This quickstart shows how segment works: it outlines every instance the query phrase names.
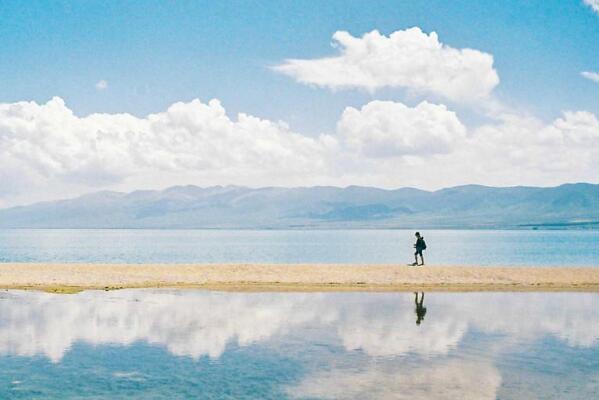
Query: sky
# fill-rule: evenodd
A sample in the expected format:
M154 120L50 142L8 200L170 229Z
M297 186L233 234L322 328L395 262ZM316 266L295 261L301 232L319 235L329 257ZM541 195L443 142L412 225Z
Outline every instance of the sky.
M0 10L0 207L68 197L99 190L157 189L182 184L263 186L362 185L390 188L409 186L432 190L462 184L551 186L576 181L599 182L599 0L481 1L428 1L152 1L136 2L2 1Z

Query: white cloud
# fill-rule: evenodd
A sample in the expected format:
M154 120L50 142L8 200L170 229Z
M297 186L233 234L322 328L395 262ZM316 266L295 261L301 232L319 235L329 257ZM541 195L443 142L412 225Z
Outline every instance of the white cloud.
M425 101L412 108L400 103L388 101L373 101L363 106L360 110L350 107L345 109L337 126L338 131L350 148L356 149L367 156L374 157L386 157L408 155L424 155L450 153L454 147L465 139L466 129L454 112L449 111L444 105L431 104Z
M186 103L176 103L163 112L140 118L127 114L93 114L86 117L78 117L67 107L62 99L56 97L44 104L29 102L0 104L0 164L11 168L2 172L10 180L20 181L26 178L47 182L56 181L89 186L103 186L115 184L130 178L141 177L151 181L160 176L179 176L185 180L217 182L238 180L232 183L272 183L277 180L272 171L279 174L280 183L292 182L295 175L302 177L313 174L326 174L327 150L336 148L335 138L324 136L314 139L292 132L284 123L268 121L241 113L235 121L229 118L217 99L206 104L196 100Z
M352 152L349 143L344 143L346 136L339 132L339 141L348 148L344 162L346 166L344 179L355 184L371 184L375 182L383 186L408 186L436 188L471 183L499 186L530 185L556 185L566 182L578 181L595 182L599 180L599 171L596 167L596 161L599 157L599 125L597 116L587 111L567 111L560 117L548 123L534 117L515 114L505 114L492 121L470 128L464 138L459 129L453 130L453 139L445 145L433 136L429 138L430 144L437 140L444 152L434 152L427 154L408 152L400 153L389 144L387 151L377 140L378 134L367 129L361 130L365 135L360 143L370 151L358 153ZM385 132L394 132L391 125ZM380 157L392 153L396 156ZM427 130L420 128L423 133Z
M592 81L599 83L599 73L595 72L587 71L583 71L582 73L581 71L581 76ZM599 6L599 1L598 3L598 8Z
M333 35L334 45L340 47L340 55L331 57L316 59L289 59L282 64L274 67L275 70L295 78L299 82L333 89L346 88L361 88L371 91L385 87L399 87L418 92L435 94L456 101L473 101L487 97L499 82L499 77L493 66L493 55L472 49L456 49L439 42L437 34L433 32L428 35L416 27L406 30L394 32L388 36L382 35L376 30L357 38L344 31L338 31Z
M339 156L336 162L344 165L343 180L356 184L388 186L443 187L471 183L501 186L526 185L557 185L565 182L580 181L594 182L599 180L599 171L596 167L596 161L599 157L599 121L593 113L586 111L567 111L560 117L548 123L534 117L510 113L499 115L496 119L465 130L457 116L443 107L427 104L426 112L422 112L422 104L411 109L393 102L380 108L381 102L372 102L358 110L352 109L343 115L338 126L337 138L345 150L343 161Z
M105 80L100 80L95 84L95 88L99 91L102 91L108 88L108 82Z
M586 111L568 111L549 123L530 116L509 113L499 114L492 121L466 128L456 114L443 105L423 102L413 107L398 102L372 101L359 108L347 107L340 117L335 133L314 138L295 133L284 122L275 122L240 113L235 120L228 116L219 101L176 103L164 111L141 118L128 114L94 114L84 117L77 117L59 97L45 103L25 102L0 104L0 204L8 205L47 199L68 197L100 188L123 190L164 187L176 184L196 184L200 185L233 184L249 186L360 185L387 187L409 186L436 188L468 183L495 185L551 185L571 181L599 181L596 161L599 157L599 121L593 113Z
M583 2L593 9L598 15L599 13L599 0L583 0Z
M464 149L451 155L462 157L465 164L476 165L480 172L504 181L507 185L543 181L553 184L569 181L597 181L596 162L599 156L599 122L596 116L589 112L579 111L577 112L564 112L563 116L547 124L535 118L516 115L503 115L499 123L483 125L474 130ZM450 164L456 164L455 160Z
M551 126L546 128L550 132L543 132L543 134L557 141L557 143L562 144L585 147L590 146L595 146L599 144L599 119L592 113L584 111L566 111L561 118L556 119Z

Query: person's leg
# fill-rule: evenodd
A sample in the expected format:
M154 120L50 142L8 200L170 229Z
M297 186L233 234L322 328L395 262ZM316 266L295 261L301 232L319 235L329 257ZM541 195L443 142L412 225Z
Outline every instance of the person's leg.
M418 252L417 250L414 254L415 258L415 261L413 265L418 265Z
M420 255L422 263L421 265L423 266L424 264L424 260L423 253L421 250Z

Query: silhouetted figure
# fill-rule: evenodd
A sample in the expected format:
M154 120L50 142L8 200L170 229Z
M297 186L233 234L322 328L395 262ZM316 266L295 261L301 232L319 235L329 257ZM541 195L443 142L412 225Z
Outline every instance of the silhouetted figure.
M411 265L415 266L419 265L418 262L418 256L419 254L422 262L420 265L424 265L423 251L427 247L423 236L421 236L419 232L415 233L416 238L416 242L414 246L416 250L414 256L415 254L415 262Z
M420 325L423 320L425 316L427 311L426 307L424 307L423 302L424 298L424 294L425 293L421 292L420 301L419 300L418 292L414 292L415 296L415 302L416 308L415 310L417 318L416 323L418 325Z

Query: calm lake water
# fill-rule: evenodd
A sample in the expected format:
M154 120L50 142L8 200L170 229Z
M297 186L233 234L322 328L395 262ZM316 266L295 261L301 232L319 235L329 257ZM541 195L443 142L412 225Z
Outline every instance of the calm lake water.
M420 304L412 293L294 293L220 293L204 291L126 290L113 292L91 291L73 295L58 295L36 292L0 291L0 399L79 399L83 398L138 399L478 399L593 399L599 392L599 294L576 293L426 293Z
M413 261L414 232L401 230L261 231L235 230L66 230L0 230L0 262L94 262L117 263L226 263L230 262L277 263L406 263ZM490 265L587 266L599 266L599 231L549 231L432 230L423 231L428 247L425 253L426 261L431 264Z

